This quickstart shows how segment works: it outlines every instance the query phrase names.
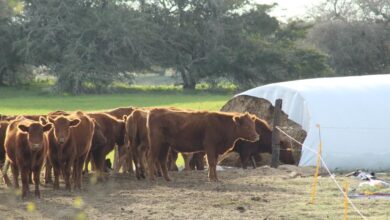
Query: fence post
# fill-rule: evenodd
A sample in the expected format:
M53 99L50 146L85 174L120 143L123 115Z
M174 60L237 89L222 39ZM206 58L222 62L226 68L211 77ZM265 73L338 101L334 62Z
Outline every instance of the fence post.
M279 130L275 127L279 126L280 122L280 118L282 105L282 99L277 99L275 103L274 114L273 121L272 140L272 154L271 167L276 168L277 168L279 164L280 147L280 143Z

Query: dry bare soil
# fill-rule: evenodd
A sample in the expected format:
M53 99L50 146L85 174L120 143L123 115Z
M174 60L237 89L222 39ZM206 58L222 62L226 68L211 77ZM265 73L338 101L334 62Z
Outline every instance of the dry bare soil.
M309 204L314 169L283 165L276 169L265 167L245 170L233 168L218 172L221 181L217 183L207 182L207 171L192 171L170 172L173 182L165 182L161 177L154 183L144 180L138 180L130 174L120 174L113 176L106 182L93 184L94 180L91 176L84 177L85 186L83 191L66 192L61 184L61 190L55 191L49 186L42 186L42 199L36 199L32 196L23 201L14 190L7 189L2 183L0 187L0 219L343 219L343 198L337 188L328 176L321 176L319 180L317 199L314 205ZM390 200L354 199L353 201L368 219L388 219L390 215ZM358 185L358 180L337 174L337 180L341 183L347 179L352 187ZM349 205L348 210L349 219L360 219ZM390 179L386 174L383 178Z

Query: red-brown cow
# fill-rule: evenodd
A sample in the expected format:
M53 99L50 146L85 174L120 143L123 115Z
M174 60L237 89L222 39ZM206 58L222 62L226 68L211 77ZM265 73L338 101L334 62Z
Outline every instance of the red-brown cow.
M132 173L134 172L133 168L133 164L131 159L132 157L131 152L129 152L129 150L127 146L118 146L114 156L114 173L118 173L121 167L122 167L122 172L127 172ZM122 120L124 116L128 116L137 108L129 107L121 107L110 110L104 112L120 120Z
M239 153L242 166L243 170L247 168L247 164L251 156L256 156L260 153L272 153L272 130L266 121L263 120L256 117L254 118L255 122L256 130L260 137L259 141L253 142L248 141L244 140L238 140L235 145L232 151ZM291 147L290 142L286 138L280 137L280 161L287 164L294 164L294 158L291 151L288 150L292 148ZM253 161L253 168L257 167Z
M126 126L126 140L128 140L129 150L132 156L128 155L129 158L133 158L135 165L135 171L137 179L145 178L144 172L145 170L145 166L146 154L149 147L147 131L146 125L146 121L148 112L140 109L135 109L129 117L124 116L126 123L125 128Z
M99 129L99 137L95 134L92 144L91 151L91 155L100 180L104 172L105 164L105 159L109 152L113 150L116 144L120 146L124 145L125 128L125 124L123 120L116 119L116 118L108 114L104 113L88 113L88 116L95 120L97 125Z
M188 111L170 110L161 108L151 109L148 118L148 131L150 147L148 162L149 175L151 180L155 180L154 169L154 162L158 159L161 165L164 178L169 182L170 178L168 175L166 162L168 153L170 147L179 152L199 152L203 151L206 153L209 165L209 179L212 181L217 181L216 167L218 156L232 148L236 140L240 138L253 141L257 141L259 136L256 132L254 122L249 114L230 113L199 111L190 112Z
M136 175L137 179L145 178L145 169L147 164L146 160L146 156L149 150L149 145L147 129L146 125L148 112L149 111L141 109L137 109L128 117L123 117L126 122L126 136L125 138L128 142L130 154L129 153L128 158L132 158L136 167ZM176 161L178 157L178 153L171 149L169 151L167 164L170 171L178 171L178 167L176 165ZM156 163L156 170L155 172L159 175L161 175L159 163Z
M20 117L10 122L7 128L5 142L5 150L11 165L15 187L18 188L19 186L18 180L19 170L21 174L22 184L22 197L25 198L29 191L29 177L31 172L33 173L35 186L35 196L40 197L39 185L40 183L40 171L47 153L47 146L48 142L46 133L52 128L51 124L42 125L41 123Z
M76 113L66 116L49 117L49 121L54 124L54 129L49 132L49 157L50 162L53 167L55 180L54 181L54 189L59 189L59 177L60 171L62 172L65 182L66 189L71 190L71 184L70 180L71 170L73 166L73 174L74 188L80 189L82 185L82 168L86 157L90 150L94 131L94 124L91 118L90 118L85 114L81 112L76 112Z
M8 186L12 185L11 184L9 179L7 175L5 175L6 173L6 169L3 174L3 167L5 162L6 156L4 144L6 135L6 131L9 123L8 121L0 121L0 167L2 174L3 182Z

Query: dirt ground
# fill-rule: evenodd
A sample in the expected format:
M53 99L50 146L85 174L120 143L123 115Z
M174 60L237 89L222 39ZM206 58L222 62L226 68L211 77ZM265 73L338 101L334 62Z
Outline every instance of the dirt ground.
M192 171L170 172L173 182L165 182L161 177L154 183L144 180L138 180L130 174L122 174L112 175L109 180L103 183L92 184L94 178L88 176L84 178L85 185L84 190L73 192L64 191L63 182L60 190L54 191L51 186L42 186L42 199L35 199L32 191L30 199L22 200L14 190L8 189L0 183L0 219L343 219L343 198L336 187L328 176L319 177L318 193L315 205L309 204L311 187L313 179L314 168L300 168L289 165L282 165L277 170L266 166L255 169L244 170L236 168L227 169L218 172L221 181L217 183L207 182L207 171ZM368 219L390 219L390 200L354 199L353 201ZM337 174L336 179L342 184L344 180L349 180L351 187L357 186L358 180ZM359 219L358 215L348 206L349 219ZM390 179L387 174L382 177ZM29 190L33 190L32 185Z

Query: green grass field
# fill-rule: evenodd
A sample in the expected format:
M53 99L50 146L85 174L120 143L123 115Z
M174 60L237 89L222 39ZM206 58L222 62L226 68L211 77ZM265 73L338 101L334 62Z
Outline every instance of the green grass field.
M52 111L58 110L71 111L76 110L91 111L95 111L119 107L130 106L142 107L149 106L171 106L201 110L219 110L230 98L234 94L214 94L206 92L196 92L192 94L175 90L171 91L163 91L149 90L145 87L141 90L137 90L132 93L95 95L68 96L60 95L51 95L43 90L39 87L20 88L20 89L0 87L0 114L8 115L27 114L45 114ZM183 162L181 157L179 157L178 166L182 166ZM107 156L113 161L113 152Z

